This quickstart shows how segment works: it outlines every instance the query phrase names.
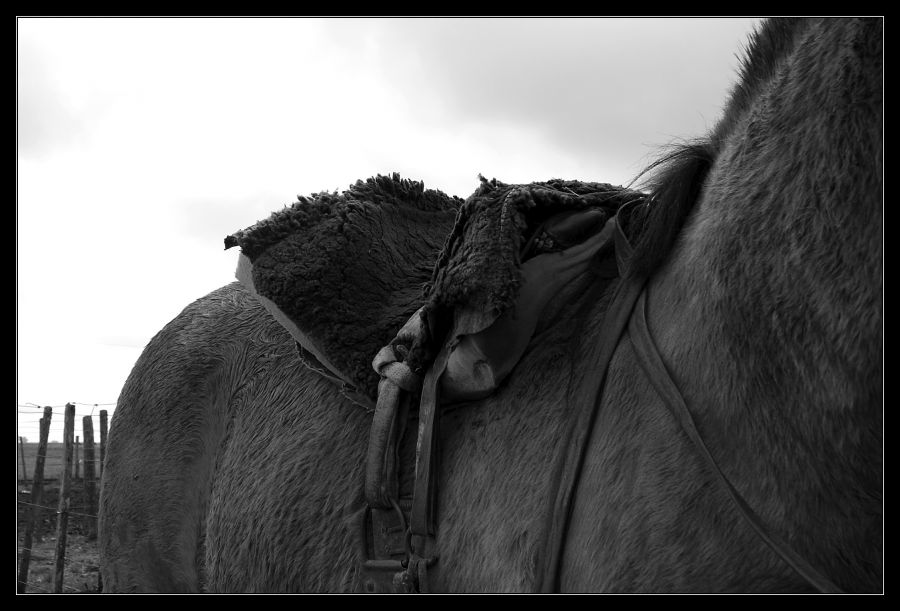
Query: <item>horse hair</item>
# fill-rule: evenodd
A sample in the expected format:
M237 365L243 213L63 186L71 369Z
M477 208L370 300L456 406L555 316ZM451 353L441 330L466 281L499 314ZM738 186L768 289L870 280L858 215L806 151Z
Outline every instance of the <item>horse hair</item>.
M634 270L657 271L648 282L648 315L653 336L718 465L758 515L846 592L883 592L883 18L768 21L753 35L724 116L702 140L680 145L648 168L654 186L652 212L633 226L646 228ZM105 456L99 514L100 566L105 590L113 592L337 592L358 588L365 451L371 416L347 400L336 385L303 366L291 336L244 286L233 282L190 305L151 340L123 387ZM611 362L573 506L571 534L566 543L559 588L576 592L809 592L809 586L762 543L725 499L636 360L632 343L624 336ZM590 382L610 291L595 297L596 279L587 273L554 296L543 313L535 339L496 394L442 414L438 515L438 559L428 575L433 591L521 592L533 589L543 559L548 491L556 488L555 460L564 450L573 411L569 390ZM404 254L397 223L369 237L388 254ZM347 302L373 303L353 278L343 281ZM414 462L416 434L401 443L402 464ZM303 227L323 211L311 206L291 219ZM373 285L389 280L391 266L372 274ZM422 297L419 284L408 291L409 303ZM274 226L256 246L282 235ZM423 237L406 243L425 250ZM425 283L432 267L419 270Z
M671 147L668 153L652 163L639 174L636 181L650 175L650 210L644 221L643 230L635 245L635 252L630 269L631 273L650 275L666 260L697 200L709 171L721 148L722 144L740 118L747 111L763 85L769 81L781 59L791 51L801 30L810 24L802 19L768 20L751 34L749 46L741 60L741 77L732 90L726 112L711 133L705 137Z

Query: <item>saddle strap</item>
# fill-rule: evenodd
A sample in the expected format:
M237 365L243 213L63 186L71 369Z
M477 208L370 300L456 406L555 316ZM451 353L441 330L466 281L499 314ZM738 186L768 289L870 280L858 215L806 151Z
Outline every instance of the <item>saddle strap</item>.
M630 340L634 343L636 356L649 381L670 412L690 439L699 454L742 517L768 546L803 578L821 593L842 593L840 589L794 550L789 544L769 529L733 486L718 466L700 435L684 400L665 364L650 333L646 317L646 290L639 298L628 328Z
M453 345L454 330L448 337L427 373L422 384L419 412L419 425L416 448L416 456L415 479L413 493L413 504L410 516L410 531L413 537L428 538L433 537L435 530L436 497L439 427L439 387L440 379L447 366Z
M553 480L559 482L550 512L549 526L546 535L546 556L536 591L547 593L558 592L563 552L566 542L572 516L573 503L603 395L602 391L611 361L619 341L626 328L635 303L644 286L644 279L627 277L620 281L602 322L600 337L591 347L591 351L583 362L591 364L590 371L600 373L594 377L589 377L569 396L568 403L581 408L576 414L561 445L562 449ZM598 282L597 295L590 295L585 301L595 302L606 287Z
M398 354L393 342L380 350L373 360L373 368L381 377L378 387L378 396L370 429L366 460L365 489L366 501L370 507L389 510L397 503L399 490L398 481L398 444L404 433L409 412L410 397L420 391L421 377L412 371L402 356ZM395 341L405 348L404 355L423 332L421 319L416 312L400 330Z
M400 498L399 471L399 447L406 431L412 397L418 393L421 381L405 362L400 361L392 344L381 349L373 361L373 367L382 376L378 388L378 397L370 429L366 460L364 493L367 504L359 517L360 523L356 530L358 540L360 567L360 582L363 592L376 593L399 593L415 591L415 580L404 579L408 572L407 515L410 509L409 504ZM414 316L399 334L400 339L408 343L416 338L418 317Z
M403 435L409 410L410 393L386 377L379 381L378 399L370 430L366 461L365 490L366 501L371 508L392 509L399 497L398 470L398 444Z
M602 392L610 363L620 338L624 333L636 301L646 282L646 277L634 277L628 273L628 265L633 249L623 228L624 220L643 200L634 200L623 205L616 213L614 235L616 264L621 278L603 318L599 339L591 344L583 362L591 365L590 371L600 373L595 377L589 377L568 394L567 402L578 410L572 420L562 444L552 481L558 482L555 494L551 496L544 547L545 555L536 585L536 591L546 593L558 592L563 553L568 535L573 505L585 458L602 398ZM584 299L587 304L595 304L607 289L607 283L597 282L590 295ZM597 269L598 277L610 277L615 275L615 270Z

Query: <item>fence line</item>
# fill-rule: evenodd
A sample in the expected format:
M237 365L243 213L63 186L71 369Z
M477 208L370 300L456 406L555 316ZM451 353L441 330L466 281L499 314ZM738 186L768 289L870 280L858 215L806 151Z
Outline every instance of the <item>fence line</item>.
M42 406L34 404L17 404L17 435L22 435L30 437L39 435L39 419L41 410L47 407L55 412L66 407L57 405L49 406ZM117 402L95 403L87 403L75 402L69 404L76 406L76 414L95 416L98 408L104 408L109 407L114 408L108 411L114 411ZM54 422L54 436L61 431L61 418Z
M38 527L38 514L32 507L24 534L24 545L29 551L21 555L17 578L22 581L27 581L30 562L30 549L36 528ZM32 482L31 499L37 503L42 500L43 482L43 476L45 461L41 455L35 459L34 478ZM52 416L52 408L45 408L40 423L40 436L37 454L46 453L47 442ZM17 593L20 588L24 592L24 588L17 586Z
M101 404L82 404L91 407L90 414L82 417L84 459L73 464L73 453L76 442L74 437L76 404L70 403L65 406L65 424L63 434L63 465L60 478L59 503L57 509L41 503L44 465L50 453L47 448L54 407L33 406L43 410L44 414L39 423L40 439L35 457L35 475L29 500L17 500L17 506L30 508L25 530L25 538L19 550L19 571L17 579L17 593L25 593L28 586L38 591L58 593L83 591L63 583L67 567L85 563L73 562L66 555L66 549L70 516L86 519L86 524L80 520L88 541L96 539L98 515L96 503L96 492L105 442L107 411L101 410L101 438L100 457L97 456L93 433L93 412ZM56 515L56 530L55 561L52 567L52 584L43 585L27 580L33 546L32 536L48 516ZM71 501L72 485L76 481L83 482L86 505L72 506ZM23 473L28 474L24 452L24 443L20 436L19 442L22 452ZM83 464L85 478L77 478L74 464ZM99 573L96 582L98 590L102 587ZM88 578L84 588L90 588L92 579ZM77 576L71 573L69 579Z
M56 546L56 557L53 587L55 592L61 593L64 579L64 569L68 530L68 514L70 495L70 481L73 455L74 451L74 433L75 405L67 404L65 411L65 426L64 430L65 458L60 485L58 501L59 510L57 514L58 520Z
M59 408L65 408L67 404L52 406L48 406L40 405L32 403L27 403L23 404L17 404L17 407L23 407L39 409L43 409L44 407ZM78 405L90 407L94 407L109 406L117 405L117 402L105 403L95 403L73 402L69 403L73 405Z
M17 503L33 507L36 507L52 511L57 514L60 513L58 509L44 505L40 505L23 501L17 500ZM89 514L72 511L71 508L67 511L71 515L77 515L85 517L94 518L98 518L98 515ZM75 506L78 508L84 508L84 506Z
M35 455L30 453L35 450L35 438L41 435L40 409L51 414L59 411L53 406L43 407L35 404L21 403L17 405L17 435L20 439L21 468L17 469L20 482L25 485L31 480L27 463ZM108 425L108 413L106 409L100 409L101 424L100 429L100 444L99 451L90 452L83 448L78 435L75 442L73 470L74 479L87 481L93 473L95 485L94 497L102 474L102 462L105 456L105 447ZM60 433L64 434L62 419L58 418L51 421L54 440L44 447L52 448L53 451L38 452L43 459L51 461L46 478L50 480L61 481L62 476L59 462L65 458L58 448L65 443L59 441ZM94 403L70 402L68 406L82 416L83 424L93 428L93 424L86 421L93 418L97 409L106 406L116 406L115 402ZM82 468L85 472L82 478Z

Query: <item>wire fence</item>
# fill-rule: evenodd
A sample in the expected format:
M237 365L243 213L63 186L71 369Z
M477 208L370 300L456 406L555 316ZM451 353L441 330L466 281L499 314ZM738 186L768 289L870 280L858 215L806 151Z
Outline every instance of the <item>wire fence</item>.
M26 553L30 556L30 563L39 565L31 570L38 575L24 579L16 578L16 583L26 586L24 593L56 594L52 576L48 573L47 560L53 559L55 568L56 558L56 540L58 536L56 530L45 533L44 546L39 546L42 541L33 542L31 546L18 545L19 559ZM67 542L66 554L63 559L64 575L62 587L64 593L78 593L97 592L100 584L99 565L93 561L86 561L82 558L76 559L71 557L72 549L72 542ZM22 501L17 501L21 505L41 509L51 515L59 515L59 510L55 507ZM70 516L76 516L96 521L97 515L71 510L67 512ZM82 588L73 587L70 583L77 583L82 582ZM84 544L82 548L91 548L94 544ZM70 537L73 526L70 522L68 528ZM45 575L45 580L40 582L41 574ZM77 505L76 509L85 509ZM92 550L92 557L97 551ZM39 567L44 567L42 572Z
M97 592L101 588L96 540L98 521L98 497L110 410L116 404L100 404L71 403L63 406L17 405L18 446L17 451L17 524L19 531L17 538L18 560L17 593ZM94 423L96 415L101 419L96 443ZM73 540L79 543L74 547L69 535L81 535ZM54 476L59 476L59 486L53 485ZM54 508L54 492L60 503ZM80 416L81 426L75 426ZM72 587L80 582L84 587Z
M52 413L50 433L49 439L51 443L61 442L63 438L63 413L66 405L51 405L47 406L30 403L17 404L17 436L25 437L28 442L37 441L40 433L40 421L45 407L52 407ZM111 418L114 413L116 403L94 403L72 402L75 407L76 417L91 416L96 416L100 410L106 410Z
M73 511L73 509L88 509L88 506L76 506L67 510L68 515L73 515L96 519L99 517L94 514L89 514ZM61 512L57 508L41 505L19 500L17 500L17 504L40 508L50 511L57 514Z
M41 433L41 424L46 408L50 409L50 426L48 434L48 450L43 456L46 462L45 477L49 480L60 478L64 458L62 441L64 434L64 415L65 405L42 406L31 403L17 404L17 437L23 442L18 452L17 471L19 480L27 482L32 474L28 466L37 459L37 442ZM115 403L93 403L73 402L76 419L73 476L80 478L91 460L85 455L84 448L85 431L81 430L84 424L78 424L79 418L89 417L93 420L98 414L101 418L101 429L104 420L109 421L114 411ZM92 466L98 477L101 471L103 458L102 453L95 453Z

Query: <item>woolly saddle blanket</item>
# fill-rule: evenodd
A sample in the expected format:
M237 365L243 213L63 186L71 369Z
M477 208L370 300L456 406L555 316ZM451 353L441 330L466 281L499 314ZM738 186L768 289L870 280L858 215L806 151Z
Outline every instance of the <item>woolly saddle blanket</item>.
M435 340L439 342L442 331L434 321L448 320L458 310L484 313L471 331L480 330L514 307L522 292L523 271L539 254L564 250L598 232L623 204L644 196L640 193L610 184L560 180L513 185L482 178L480 186L464 201L395 174L360 180L341 193L319 193L303 198L252 226L225 237L225 248L241 247L237 278L254 291L270 312L289 330L299 344L334 376L369 399L376 398L379 377L372 367L373 356L393 339L398 330L419 310L427 314ZM414 357L424 366L433 354L434 345L423 346Z

